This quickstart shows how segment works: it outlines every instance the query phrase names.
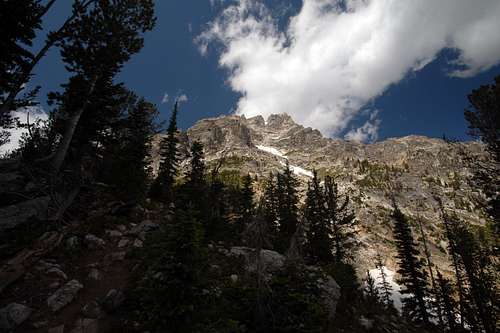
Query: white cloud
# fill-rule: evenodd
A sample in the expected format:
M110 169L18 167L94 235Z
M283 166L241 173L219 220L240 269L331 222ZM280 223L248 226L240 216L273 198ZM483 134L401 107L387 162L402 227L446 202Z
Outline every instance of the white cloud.
M371 113L371 114L369 119L360 127L356 129L353 129L347 133L344 137L347 141L348 140L359 142L375 142L378 138L378 131L380 126L381 120L377 118L378 114L378 110Z
M20 109L11 113L13 118L17 118L21 124L26 124L29 116L29 120L30 124L32 124L39 120L45 121L48 120L48 115L39 107L25 107L27 108ZM11 134L10 141L4 145L0 146L0 156L5 153L13 151L19 147L19 141L21 138L22 134L27 133L27 129L21 128L15 128L6 130Z
M291 17L285 31L280 31L269 9L260 0L238 0L225 3L225 8L220 14L196 40L203 54L215 42L222 44L219 66L229 70L228 82L233 90L242 94L237 106L237 113L252 116L287 112L300 123L317 128L327 135L339 135L348 127L351 121L367 103L384 92L389 86L398 82L410 71L418 71L434 59L444 49L455 49L457 53L453 68L448 74L460 77L472 76L497 64L500 58L500 18L500 0L463 0L345 0L343 7L335 0L303 0L303 6L295 16ZM359 133L369 133L376 124L372 123Z
M177 102L181 103L186 102L190 101L189 100L189 99L186 94L183 94L177 97Z
M170 98L168 93L165 93L162 99L162 102L160 103L164 104L169 102Z

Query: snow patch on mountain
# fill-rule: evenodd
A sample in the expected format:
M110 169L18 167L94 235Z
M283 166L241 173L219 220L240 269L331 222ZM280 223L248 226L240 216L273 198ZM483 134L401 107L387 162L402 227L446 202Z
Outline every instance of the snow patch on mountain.
M313 174L312 172L297 166L291 165L289 165L290 168L295 175L302 176L307 176L305 177L313 178ZM280 161L280 164L284 166L287 164L285 163Z
M275 148L261 145L256 145L257 149L264 151L279 157L287 159L287 158L284 153Z

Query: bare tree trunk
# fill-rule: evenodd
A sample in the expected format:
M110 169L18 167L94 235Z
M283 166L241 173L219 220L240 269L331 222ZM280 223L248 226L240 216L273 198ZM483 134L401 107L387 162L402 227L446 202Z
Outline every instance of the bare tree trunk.
M63 163L65 159L75 132L76 128L83 113L86 107L88 106L90 97L93 94L97 79L94 79L90 87L86 101L83 104L66 122L65 131L60 143L51 162L54 174L58 174Z
M55 33L47 39L44 46L37 54L30 63L29 65L24 68L20 69L18 73L16 73L17 80L14 86L3 103L0 108L0 115L10 112L13 106L17 96L20 92L24 84L28 82L33 70L40 61L46 54L49 50L59 39L64 31L67 27L77 16L77 12L74 12ZM83 4L82 9L88 7L89 5L98 0L90 0ZM46 10L48 11L55 1L54 0L46 6Z

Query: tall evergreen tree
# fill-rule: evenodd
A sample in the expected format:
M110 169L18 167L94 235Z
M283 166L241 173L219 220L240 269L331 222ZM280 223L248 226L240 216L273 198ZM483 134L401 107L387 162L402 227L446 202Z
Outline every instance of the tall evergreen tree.
M333 247L333 234L331 221L327 216L324 192L320 185L316 170L313 170L313 179L308 185L303 214L306 223L308 228L307 233L307 246L309 255L315 263L319 262L324 264L333 262L333 255L332 251Z
M178 109L178 102L176 102L170 118L166 137L162 138L160 145L160 159L158 175L152 186L151 195L166 202L172 201L173 197L173 188L178 171L179 158L178 153L177 123Z
M351 250L355 244L355 235L354 226L356 222L355 220L355 216L349 208L349 197L346 196L343 200L338 192L338 188L337 185L331 177L327 176L324 181L325 187L326 217L331 226L334 252L336 263L346 263L351 258L353 254Z
M500 123L500 76L496 76L494 84L488 85L483 85L474 91L468 96L470 107L465 110L465 118L469 124L470 134L480 139L485 143L486 149L491 157L489 161L482 161L476 158L471 159L472 168L475 174L474 181L476 186L480 187L486 196L485 202L479 201L478 204L482 206L491 218L496 235L496 247L499 248L500 230Z
M380 254L377 254L376 261L376 267L379 271L380 277L380 281L378 285L378 286L381 291L381 297L382 301L388 308L392 308L393 306L393 301L391 297L392 293L392 287L388 281L384 263Z
M271 171L266 182L263 196L262 196L260 205L262 208L263 219L265 220L271 241L273 243L275 243L278 232L278 211L279 203L278 203L276 178Z
M441 273L437 270L437 289L438 299L440 303L440 307L443 312L444 321L446 329L450 332L455 332L458 330L458 326L456 322L456 303L453 297L453 288L449 280L443 277Z
M367 272L366 270L365 289L365 294L367 299L367 303L372 306L373 306L380 302L379 293L378 287L375 280L368 270Z
M483 330L488 333L493 333L496 329L496 314L494 309L497 298L497 293L495 289L495 273L490 261L491 256L486 249L481 246L466 224L460 221L456 221L451 227L451 235L456 252L468 285L468 291L466 309L466 318L468 318L471 326Z
M253 180L249 173L243 177L242 187L240 191L240 205L239 212L240 210L239 228L238 228L241 234L245 229L251 222L253 218L255 208L254 199Z
M100 167L102 176L104 181L110 183L117 190L115 191L122 199L129 200L141 200L145 198L148 179L150 177L149 162L149 154L152 137L156 132L156 127L154 121L158 114L156 107L150 103L130 92L122 107L122 116L120 124L115 126L111 131L107 131L112 138L105 141L102 166Z
M8 128L14 125L11 116L10 111L24 105L29 104L29 99L19 100L7 107L5 104L7 97L12 90L17 80L16 73L27 66L33 57L32 53L27 49L33 45L33 40L36 36L36 31L41 28L41 15L43 8L39 0L5 0L0 2L0 95L0 128ZM8 142L10 134L6 131L0 130L0 145Z
M403 300L404 310L410 319L423 322L425 324L429 324L429 318L428 307L426 299L429 296L427 278L420 255L417 244L415 243L408 219L406 218L396 205L392 214L394 222L394 236L397 249L397 257L399 267L397 271L401 276L398 282L403 286L401 293L406 296Z
M290 240L296 231L298 223L298 201L299 201L297 192L298 182L293 173L287 160L286 165L282 173L278 173L277 182L277 190L276 190L278 201L279 238L278 246L281 251L285 252L288 248L290 244Z
M57 43L61 46L61 54L68 70L73 75L67 85L65 94L66 100L61 101L63 106L58 109L58 117L63 120L64 126L58 147L51 161L54 172L58 173L67 155L75 133L81 120L99 120L108 116L105 108L96 109L90 107L91 102L97 99L106 97L102 93L103 88L113 86L113 79L130 57L141 49L143 45L143 33L153 28L155 22L154 17L154 4L152 0L110 0L106 1L98 1L80 11L77 17L65 28L65 37Z

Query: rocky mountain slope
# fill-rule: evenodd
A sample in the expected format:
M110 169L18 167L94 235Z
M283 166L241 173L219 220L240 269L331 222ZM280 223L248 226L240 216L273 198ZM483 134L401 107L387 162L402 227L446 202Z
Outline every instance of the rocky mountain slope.
M482 144L471 142L450 144L442 140L420 136L411 136L390 139L372 144L366 144L326 138L317 130L296 124L287 114L271 115L267 120L260 116L248 118L233 115L201 120L180 136L182 151L186 152L191 142L198 140L204 144L208 165L214 165L222 161L222 172L229 176L249 173L259 179L257 187L261 189L268 174L282 169L287 159L304 187L315 168L321 178L328 174L335 177L342 192L349 195L359 223L359 253L356 266L363 272L374 267L374 257L379 252L385 259L388 270L395 270L393 241L390 216L393 196L403 212L410 218L414 226L414 232L420 232L417 221L421 221L435 263L445 272L450 270L446 256L446 245L436 197L440 197L446 208L452 210L461 218L473 224L484 224L483 216L474 206L474 198L480 195L469 184L470 172L466 166L462 152L482 157ZM153 167L157 171L159 135L155 140L153 152Z

